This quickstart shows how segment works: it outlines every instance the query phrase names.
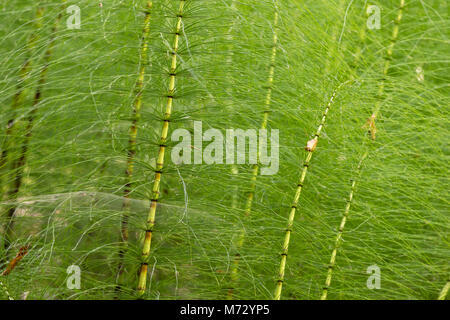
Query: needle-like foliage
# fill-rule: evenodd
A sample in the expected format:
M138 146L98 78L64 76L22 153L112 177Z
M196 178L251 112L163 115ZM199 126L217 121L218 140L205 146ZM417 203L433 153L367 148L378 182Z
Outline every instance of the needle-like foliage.
M314 299L447 299L450 257L448 178L449 102L448 41L449 22L447 2L414 0L378 1L326 0L277 1L273 0L153 0L150 13L147 0L69 1L51 0L13 0L0 2L0 195L0 269L2 273L22 247L28 250L7 276L0 276L0 299ZM279 143L269 139L267 153L278 152L278 171L263 176L263 162L249 163L254 155L246 138L245 162L227 161L226 134L229 129L253 130L266 129L270 138L278 130ZM378 271L379 283L370 282Z

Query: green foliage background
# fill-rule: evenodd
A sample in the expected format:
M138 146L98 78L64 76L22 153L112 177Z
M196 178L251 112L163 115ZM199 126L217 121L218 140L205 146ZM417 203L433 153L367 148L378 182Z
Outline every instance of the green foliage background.
M436 299L449 278L449 120L449 21L447 1L407 0L388 74L383 81L383 67L400 1L326 0L259 1L245 0L187 0L179 49L175 99L169 134L178 127L193 130L193 121L202 121L204 129L259 129L263 116L274 31L278 38L268 129L280 130L280 170L275 176L258 176L251 216L244 217L245 202L250 188L251 166L237 165L238 174L234 174L230 165L174 165L170 160L170 145L163 172L150 261L146 299L222 299L233 285L235 299L272 299L276 281L287 219L306 152L303 146L313 137L331 95L339 85L352 78L337 93L307 175L291 237L282 299L320 299L332 250L354 178L357 183L328 293L330 299ZM9 157L0 172L1 186L2 236L8 221L7 211L12 205L15 209L12 243L1 249L2 271L21 246L30 244L30 251L11 274L0 278L16 300L26 291L29 299L111 299L116 297L117 270L128 143L134 93L140 63L146 63L142 111L139 121L130 215L130 238L126 257L122 299L135 298L142 242L149 205L169 80L170 57L179 0L154 0L151 12L148 61L139 60L146 1L86 1L66 1L81 7L81 30L66 28L67 14L62 1L3 0L0 5L0 140ZM27 114L38 107L24 167L14 168L12 164L20 157L26 131ZM45 61L45 52L54 37L55 41L40 103L33 108L32 101ZM230 285L230 272L237 249L236 240L243 228L245 235L236 283ZM79 265L82 271L81 290L71 290L66 287L68 266ZM366 268L374 264L381 268L381 290L368 290ZM381 28L370 30L366 27L368 4L381 7ZM378 102L380 106L376 140L370 139L364 126ZM20 193L11 198L10 189L15 175L23 171ZM24 88L24 99L16 109L10 106L19 84ZM20 79L20 68L29 57L32 71L26 79ZM44 8L41 27L37 27L36 8ZM364 152L368 152L360 173L356 169ZM6 126L14 118L14 130L7 136ZM56 33L52 28L59 14L63 14ZM277 27L272 24L275 11L280 15ZM384 95L378 96L379 85L385 81ZM417 67L423 68L424 80L418 79ZM31 36L36 40L33 46L28 45ZM8 298L0 288L0 298Z

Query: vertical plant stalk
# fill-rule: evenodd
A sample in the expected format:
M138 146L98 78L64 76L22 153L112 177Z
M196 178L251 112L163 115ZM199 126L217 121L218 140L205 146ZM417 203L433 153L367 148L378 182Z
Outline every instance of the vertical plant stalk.
M326 279L321 298L321 300L327 300L328 289L330 286L332 278L332 274L334 266L335 266L336 258L339 246L340 245L345 226L349 214L355 191L356 187L356 179L353 178L351 188L345 209L338 231L335 241L334 249L333 249L328 267L327 277ZM356 170L355 176L358 177L360 176L361 169L363 162L367 156L368 152L365 152L361 158Z
M180 0L179 9L177 16L177 20L176 27L171 54L172 58L171 63L169 79L169 87L167 97L167 101L161 134L159 150L156 165L155 176L152 191L152 196L149 213L147 220L141 259L142 259L139 276L137 291L139 296L141 296L145 293L147 278L149 259L151 248L151 243L153 230L155 223L157 205L160 193L160 184L162 175L162 171L164 167L164 159L170 119L171 118L173 102L175 90L175 86L177 63L177 54L179 47L179 40L182 28L184 9L186 0Z
M357 76L357 70L361 61L367 35L366 32L366 24L364 23L359 33L359 40L360 44L358 46L355 51L354 58L354 59L350 66L351 66L351 73L350 77L353 81ZM366 18L369 16L365 7Z
M340 88L350 81L347 81L340 84L334 91L322 116L321 121L315 134L314 138L307 143L306 148L307 154L303 165L303 169L301 173L289 214L288 223L285 233L284 241L282 249L281 258L279 269L279 273L274 295L274 300L280 300L281 296L285 273L286 264L291 233L299 201L304 185L304 183L311 160L314 152L318 143L319 138L326 121L328 113Z
M277 34L276 29L278 25L278 13L276 10L274 14L273 31L273 38L272 51L270 61L269 74L267 84L267 92L264 107L263 118L261 126L261 129L266 129L269 117L273 86L277 48L278 37ZM232 299L234 291L234 285L238 279L238 272L240 257L240 250L242 249L245 239L245 230L241 230L237 243L237 253L235 254L231 271L231 287L228 292L227 297L228 301ZM258 162L254 165L253 165L250 183L250 190L247 196L244 214L244 218L249 217L251 213L256 185L257 178L259 171L259 163L260 155L258 149Z
M44 8L38 7L35 16L35 32L29 37L26 49L26 58L19 72L19 79L13 99L11 109L13 114L8 121L5 133L5 139L3 143L0 158L0 170L7 165L8 155L11 142L10 142L12 133L17 120L16 117L16 110L23 106L25 94L24 84L31 74L32 68L32 52L34 49L39 38L38 33L42 26L42 19L44 12Z
M441 291L438 297L438 300L445 300L447 296L448 292L450 288L450 280L447 280L447 282Z
M58 30L65 6L65 0L62 0L63 4L61 10L56 19L51 31L51 37L44 55L44 65L40 73L38 82L34 96L32 105L32 109L29 113L26 119L27 123L25 131L25 139L22 145L19 158L15 160L12 166L12 171L15 175L12 181L12 189L7 192L6 194L9 200L16 200L18 194L22 185L24 168L26 164L27 156L28 151L37 110L42 98L42 91L45 84L48 71ZM18 206L14 204L8 209L7 218L7 225L5 229L5 241L4 245L6 250L9 247L13 230L14 222L14 213Z
M381 80L377 96L378 98L375 108L372 114L364 127L368 127L368 128L373 140L375 140L376 136L376 127L375 123L380 111L383 99L382 98L384 94L385 88L385 84L386 80L390 67L390 62L392 59L393 52L396 41L397 42L399 31L399 26L403 16L403 12L405 5L405 0L400 0L400 4L397 16L394 22L394 26L390 42L386 52L385 61L383 71L383 76Z
M16 110L24 105L25 93L24 84L31 74L32 68L32 52L35 47L38 40L37 32L42 26L42 21L44 10L43 8L38 8L36 14L36 22L35 26L36 30L30 37L27 46L27 57L19 72L20 78L13 100L11 109L13 114L7 125L5 140L3 146L0 158L0 169L8 165L8 159L13 131L17 120L15 114ZM23 164L25 163L27 148L27 143L31 135L31 128L32 124L29 119L34 117L34 110L32 110L28 116L25 136L25 140L19 158L14 161L12 165L11 172L15 173L12 182L12 191L8 186L1 198L5 197L10 200L14 200L21 186L23 173ZM7 259L8 251L10 244L14 221L13 216L16 209L16 204L6 209L6 220L4 228L4 241L3 245L6 253L3 258ZM33 109L40 100L40 91L39 86L41 85L42 75L46 73L45 67L41 73L41 78L38 84L38 88L35 94L33 102Z
M125 172L126 182L124 192L123 212L121 224L121 246L118 255L119 260L118 265L118 284L116 287L116 291L120 291L121 285L121 277L124 271L124 257L127 251L129 235L128 226L129 221L130 199L130 195L132 191L132 181L134 169L134 163L136 152L137 130L137 125L141 117L142 97L144 84L144 80L148 57L148 44L150 28L152 2L147 0L147 5L145 13L144 24L141 41L140 55L140 65L138 77L135 87L134 93L135 91L133 106L133 116L129 132L129 136L127 156L127 166Z
M384 91L385 82L389 69L395 43L398 37L399 25L402 18L405 1L401 0L399 9L389 46L386 53L385 64L383 70L383 77L381 81L378 93L378 101L373 112L366 125L369 129L372 139L375 140L376 134L375 120L380 110L381 102L381 97ZM346 205L335 242L335 245L331 255L330 262L328 268L327 275L321 297L321 300L326 300L327 298L329 288L331 284L333 269L335 265L338 250L342 237L345 225L350 211L356 184L356 180L353 180L352 183L348 201ZM367 150L362 156L357 167L356 174L359 177L362 164L368 154Z

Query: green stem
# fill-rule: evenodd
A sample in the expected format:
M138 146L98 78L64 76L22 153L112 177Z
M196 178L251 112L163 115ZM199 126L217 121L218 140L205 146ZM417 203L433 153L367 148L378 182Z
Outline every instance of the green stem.
M162 171L164 167L164 160L170 120L172 113L172 109L175 90L175 86L177 63L177 55L179 47L179 40L182 28L184 9L186 0L180 0L179 10L177 16L177 21L171 54L171 64L169 80L169 87L167 97L167 101L161 134L159 150L156 164L155 177L152 190L152 197L147 221L141 257L142 259L139 276L137 291L139 296L141 296L145 293L149 260L151 249L151 243L153 230L155 223L157 205L160 193L160 184L162 175Z
M17 121L15 112L24 105L25 91L24 86L25 82L30 76L32 69L32 52L35 47L38 40L38 31L42 26L42 20L44 9L40 7L36 10L35 21L35 27L36 31L30 36L28 40L25 60L19 72L19 79L13 99L11 108L12 114L11 118L8 120L5 135L5 139L2 145L2 151L0 157L0 170L7 165L9 150L11 143L10 141L13 130Z
M132 180L134 169L134 160L136 153L137 125L141 117L142 96L143 92L145 72L148 58L148 44L150 28L152 2L148 1L145 13L144 25L142 35L142 39L140 53L140 66L138 78L135 87L135 96L133 106L133 117L129 132L129 136L127 158L127 167L125 172L126 182L124 192L123 212L121 224L121 245L118 256L119 257L118 270L118 283L116 287L116 292L121 290L122 277L124 270L124 257L127 251L129 235L128 226L129 221L130 199L130 194L132 191Z
M345 208L337 236L335 241L335 245L333 250L331 256L324 288L322 293L321 300L326 300L331 282L333 269L335 265L336 257L338 249L343 233L346 221L349 214L357 180L353 180L349 197L349 199ZM401 0L400 6L393 32L393 35L387 50L387 56L383 70L383 78L379 88L378 97L381 97L385 86L384 82L389 70L391 59L392 61L393 48L398 36L398 29L402 16L402 12L404 8L404 0ZM380 109L381 103L380 99L372 115L369 119L369 129L372 130L376 130L374 122L377 115ZM364 160L367 156L369 151L367 150L362 156L358 165L356 175L359 176L362 164ZM372 131L372 138L375 139L375 132Z
M314 151L321 133L326 121L328 113L340 88L350 81L347 81L342 83L335 89L323 114L321 121L314 137L314 139L310 140L307 145L307 154L304 162L303 167L292 204L289 216L282 249L278 278L274 295L274 300L280 300L281 296L283 283L284 281L286 264L290 239L294 222L295 216L307 173L312 157Z
M38 40L38 31L42 26L42 21L44 9L40 7L36 11L35 24L36 31L29 38L27 46L27 57L19 72L19 82L17 85L11 108L13 114L8 122L7 127L0 157L0 170L8 165L8 160L11 146L13 145L12 141L13 131L17 120L15 112L24 105L25 94L24 83L29 78L32 70L32 52L35 47ZM16 196L22 182L23 169L22 164L26 158L25 154L27 151L27 141L30 135L30 117L35 116L32 110L28 117L28 122L26 131L25 142L22 146L20 157L12 165L11 172L15 173L12 183L12 190L9 190L8 184L6 190L0 198L5 197L9 199L15 199ZM7 253L10 243L13 225L13 215L17 206L14 205L6 210L6 222L4 228L4 241L3 245L6 253L3 258L7 260ZM40 90L36 92L33 103L35 108L36 96L40 97Z
M278 13L276 10L274 14L273 31L273 39L272 52L270 60L269 74L267 84L267 92L264 106L263 119L261 125L261 129L266 129L270 110L271 100L273 88L273 83L277 50L277 45L278 39L276 31L278 24ZM233 298L234 286L238 279L238 272L240 257L240 252L245 240L245 230L242 228L236 246L237 253L235 255L231 270L231 285L227 295L227 299L230 300ZM256 186L256 182L259 170L259 165L257 162L252 169L252 174L250 182L250 191L248 194L245 207L244 217L249 217L251 213ZM258 162L260 157L258 150Z
M384 93L386 78L388 74L390 67L390 62L392 59L393 52L396 41L397 42L399 31L399 26L402 19L403 14L403 10L405 6L405 0L400 0L400 5L397 16L394 22L394 26L391 40L386 52L385 61L383 71L383 76L380 83L378 94L379 99L377 104L373 113L374 118L378 118L377 117L381 108L382 97Z
M342 217L336 238L334 248L332 252L328 268L327 276L323 290L321 300L326 300L327 298L328 290L330 286L332 278L332 274L336 259L338 249L341 241L345 226L353 199L356 187L356 178L352 180L351 190L347 202L344 213ZM366 151L361 158L356 171L355 176L359 177L360 175L362 164L366 157L368 153Z

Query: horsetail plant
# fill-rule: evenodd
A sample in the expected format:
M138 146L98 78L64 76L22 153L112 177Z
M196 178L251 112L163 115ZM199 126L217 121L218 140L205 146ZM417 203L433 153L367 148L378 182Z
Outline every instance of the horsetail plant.
M118 277L118 283L116 290L120 290L120 279L124 271L124 262L123 260L127 250L129 234L128 230L130 203L130 194L132 191L132 182L134 167L134 160L136 153L137 125L141 117L142 98L144 86L144 80L146 68L148 61L148 46L150 27L152 1L147 1L144 20L144 24L141 41L139 69L138 78L135 85L133 106L132 111L133 115L131 125L129 131L129 136L127 158L127 166L125 171L126 181L124 192L123 212L121 224L121 246L119 250Z
M154 181L152 189L152 196L146 226L141 258L142 260L139 274L138 287L137 286L138 295L141 296L145 293L150 252L151 252L151 244L153 229L155 222L156 212L160 191L160 184L164 166L164 160L170 120L171 116L175 91L175 86L177 63L177 57L179 46L179 40L182 29L183 17L186 0L180 0L175 31L172 48L170 53L171 57L171 63L169 77L169 84L167 96L167 101L161 134Z
M263 130L267 129L267 125L270 111L271 100L272 96L275 67L278 37L277 37L278 15L277 6L275 5L274 19L272 28L273 30L273 39L271 57L270 56L269 73L267 83L267 91L264 105L263 118L261 125L261 129ZM231 270L231 287L228 292L227 299L231 300L233 297L234 285L238 279L238 272L240 257L240 250L241 250L245 240L245 231L243 228L239 235L236 247L237 254L235 254L233 264ZM249 217L251 213L256 186L256 182L259 171L259 164L257 163L252 166L250 185L250 190L247 196L245 205L244 218ZM257 159L260 160L259 149Z
M343 234L345 225L349 215L356 185L356 179L352 180L351 188L347 202L338 231L335 241L334 249L333 249L328 267L327 276L320 300L326 300L332 279L332 274L335 263L338 250ZM398 27L402 17L402 13L404 6L404 0L401 0L401 3L394 28L392 38L386 54L385 63L383 70L383 77L379 86L378 97L380 98L384 91L385 84L384 83L388 74L393 52L394 46L398 36ZM378 100L374 111L365 126L368 127L370 135L372 140L375 140L376 136L376 131L375 120L380 109L381 104L381 100ZM362 164L368 155L368 150L361 157L355 173L356 177L360 176Z
M364 1L185 0L180 13L180 0L102 1L80 1L82 26L77 30L76 6L64 13L55 40L52 28L62 0L36 2L13 0L0 4L0 98L4 107L0 146L8 145L6 165L1 168L2 187L0 234L0 299L54 300L139 299L181 300L234 299L448 299L448 196L446 191L446 137L447 73L445 44L450 26L448 17L442 15L443 2L404 1L407 7L396 37L391 37L401 1L377 1L370 11ZM266 105L274 30L277 43L270 109ZM14 206L12 239L6 251L3 246L7 210ZM275 141L258 133L268 110L266 126L280 129ZM38 32L33 17L38 7L46 7L42 27ZM33 248L22 260L14 259L21 246L28 244ZM18 74L25 60L33 64L23 82ZM23 89L18 109L9 110L19 86ZM277 171L264 177L257 177L267 165L277 164ZM376 265L383 269L380 291L375 277ZM20 190L14 195L15 174L22 175ZM45 50L54 42L50 63L46 63ZM32 35L39 39L31 51L27 43ZM9 119L15 119L10 134L4 135ZM237 247L241 231L246 238L238 252ZM150 14L148 34L145 38L146 15ZM273 29L275 3L279 21ZM45 81L40 81L42 69L48 69ZM383 24L378 27L378 13L383 13ZM146 4L154 2L148 14ZM202 121L201 131L194 121ZM336 89L347 80L349 85Z
M4 167L8 167L8 160L10 149L13 143L12 138L15 125L18 119L16 119L16 110L24 106L25 92L24 86L32 71L32 52L36 46L39 37L37 33L42 27L42 21L44 10L42 7L38 7L36 12L35 21L35 31L28 40L26 54L27 56L19 72L19 79L13 99L12 106L11 105L12 116L8 121L1 153L0 158L0 170ZM22 176L20 165L25 158L23 152L19 159L13 162L12 169L15 174L13 181L13 190L9 192L8 188L0 194L0 198L14 198L20 187ZM15 206L6 209L6 222L4 226L4 238L3 246L5 250L4 258L7 259L8 249L10 245L10 240L13 224L13 215L15 210ZM19 172L16 171L19 168Z
M344 213L341 220L335 242L328 267L327 275L324 287L322 293L321 300L326 300L329 288L331 283L333 270L335 265L338 249L341 241L345 226L353 199L356 187L357 180L360 175L361 169L363 162L367 156L367 152L363 154L363 155L358 165L355 173L355 177L352 181L351 188L348 198Z
M282 288L284 280L290 238L299 201L304 185L304 183L313 154L317 146L320 135L326 121L328 113L340 88L350 81L344 81L334 91L326 107L319 125L313 139L309 140L306 145L305 149L307 152L303 167L291 207L288 220L288 224L285 233L280 262L278 279L276 285L274 296L274 300L280 300L281 298Z
M30 76L32 69L32 57L33 51L39 38L38 33L42 26L42 21L44 10L42 7L38 7L35 16L34 32L29 37L26 47L26 58L19 72L19 79L16 88L11 107L12 115L10 119L8 120L5 135L5 139L3 142L0 158L0 170L7 166L8 156L13 130L17 120L15 112L24 105L25 93L24 84Z
M386 52L385 61L383 71L383 75L381 79L377 95L378 99L374 110L372 114L368 119L366 125L365 123L364 128L368 128L368 131L371 136L372 140L376 140L376 120L379 114L381 107L382 101L382 97L384 93L386 78L388 74L390 66L390 61L392 60L392 56L395 44L397 40L399 32L399 26L402 19L404 7L405 7L405 0L400 0L400 4L397 16L394 22L394 26L391 39Z
M66 0L63 0L61 10L55 21L51 31L51 37L47 48L44 54L44 64L41 70L34 96L31 109L26 118L25 138L21 147L19 158L14 161L12 165L12 171L14 174L11 189L4 193L9 201L15 201L21 188L23 180L23 174L27 160L27 156L33 128L36 116L42 97L42 91L46 81L46 78L51 61L57 34L62 16L65 6ZM8 210L5 231L5 250L10 246L14 225L14 214L17 208L17 204L13 204Z

